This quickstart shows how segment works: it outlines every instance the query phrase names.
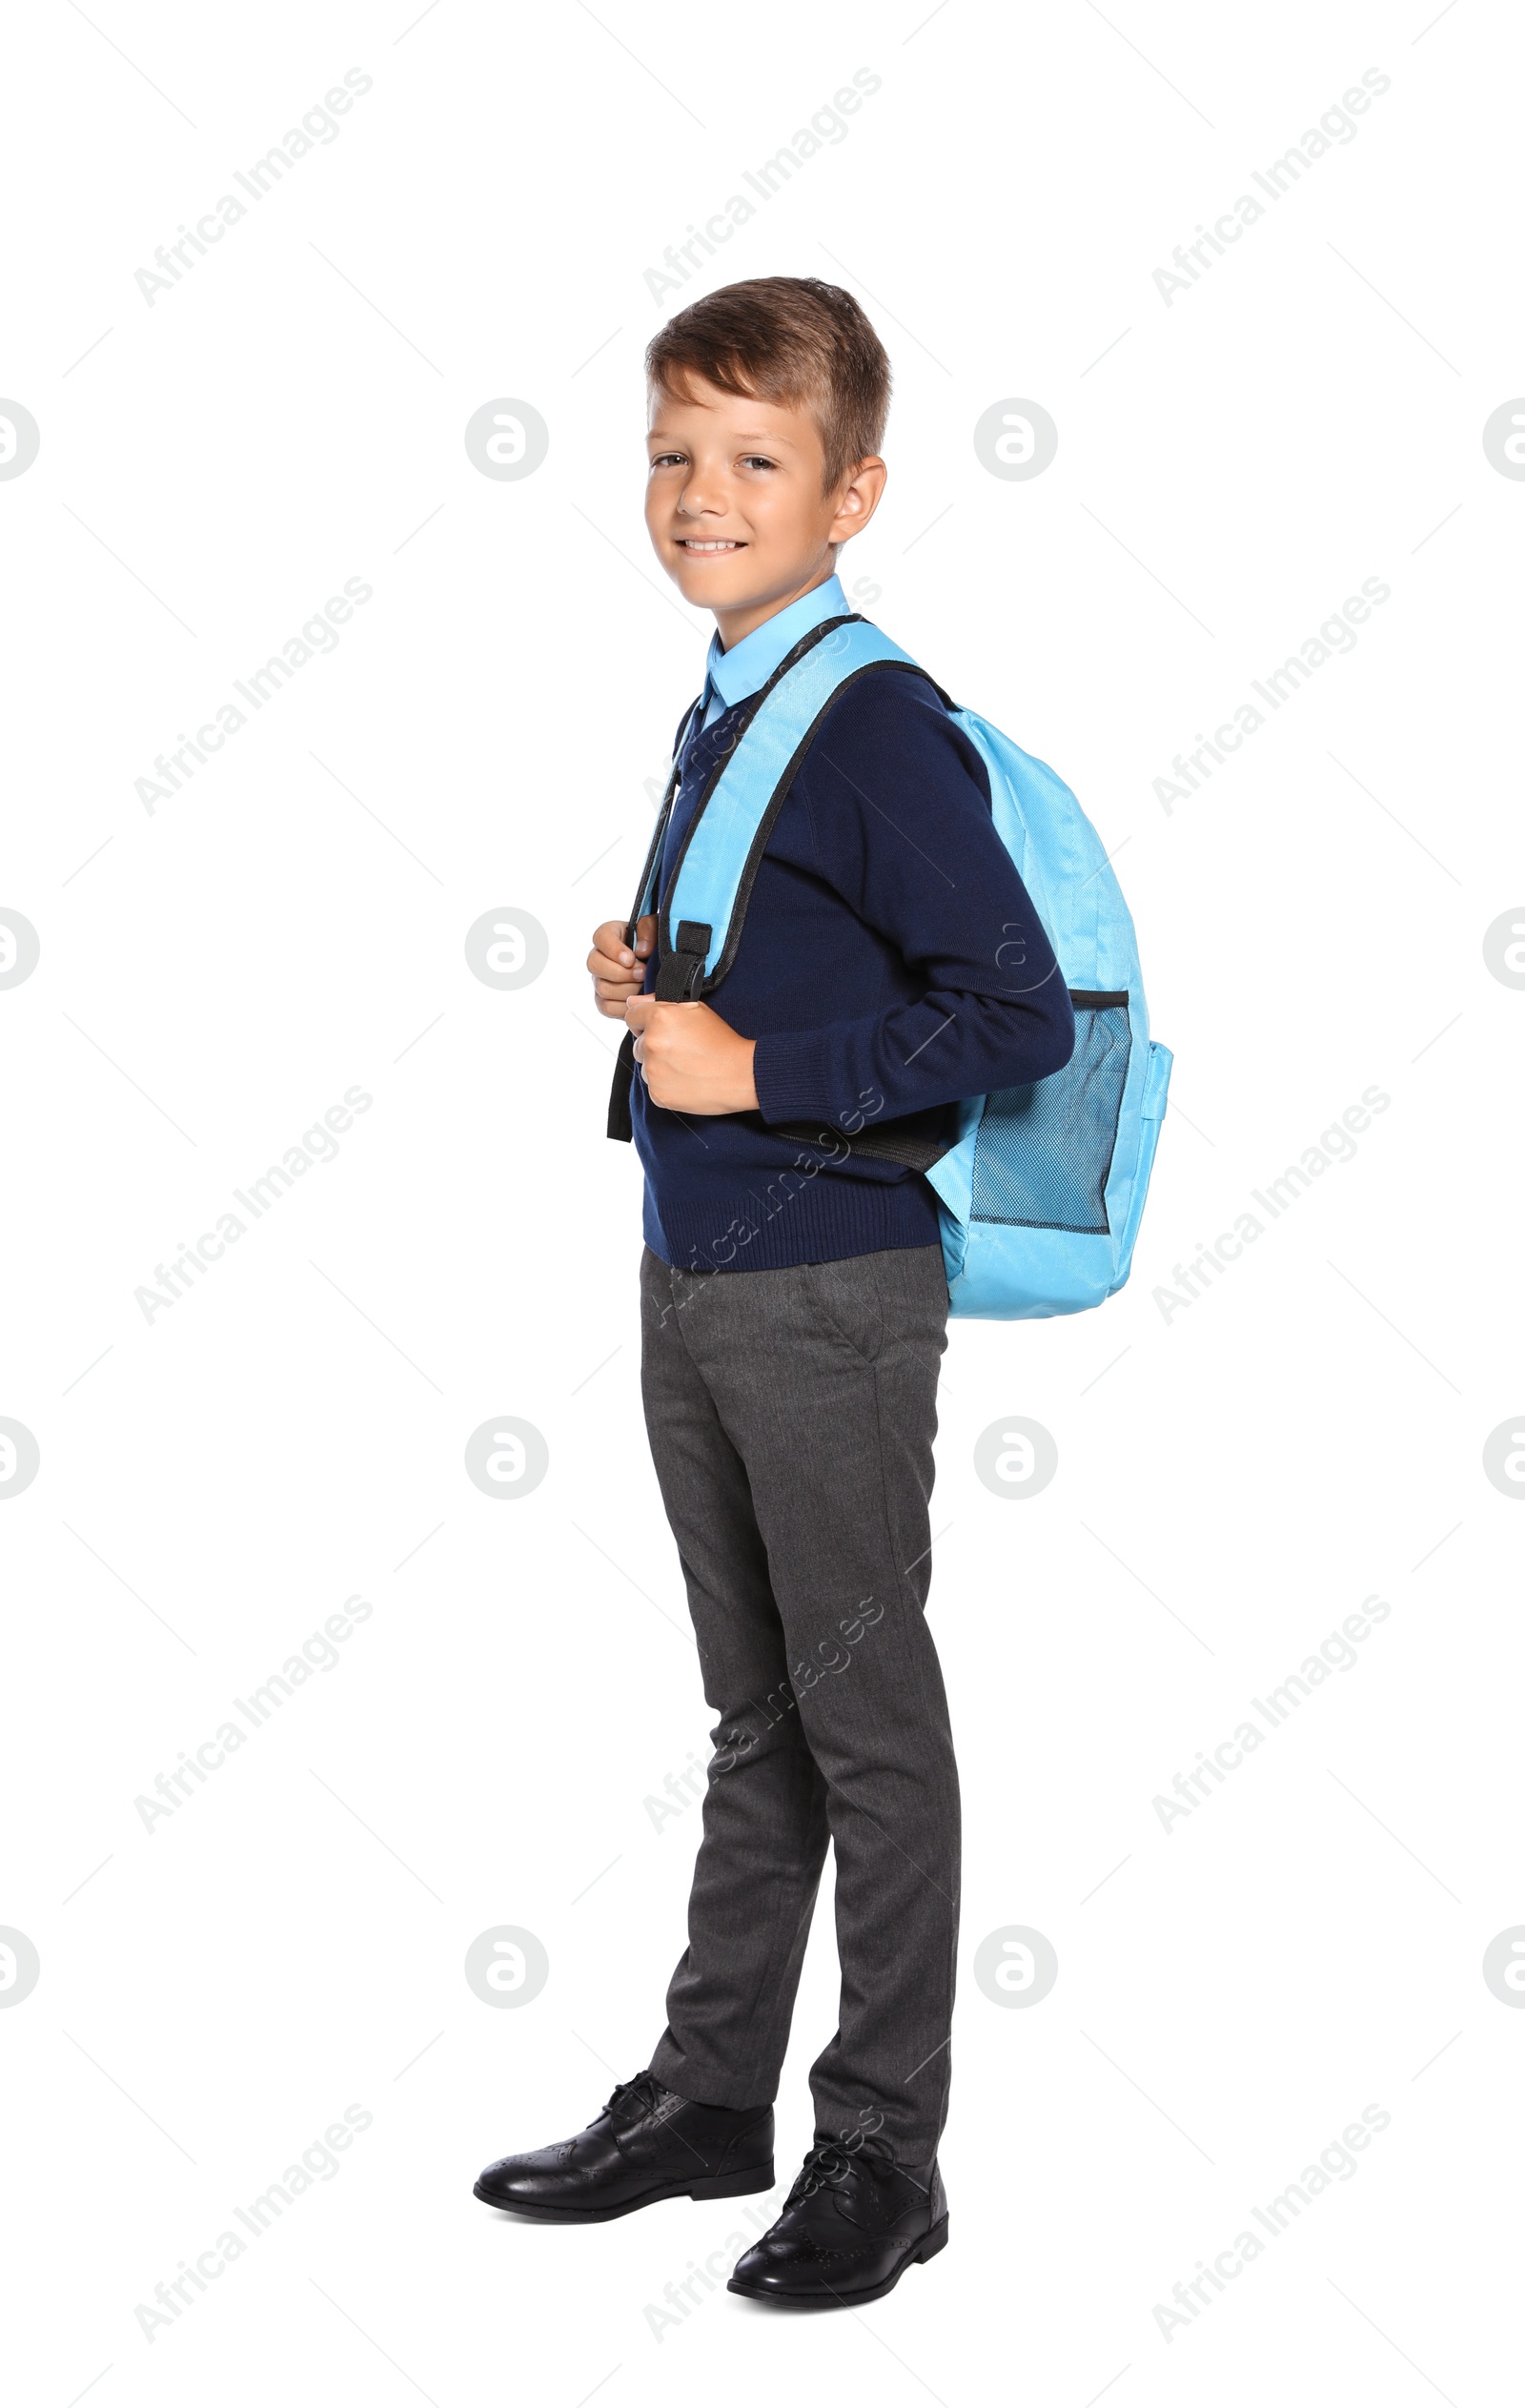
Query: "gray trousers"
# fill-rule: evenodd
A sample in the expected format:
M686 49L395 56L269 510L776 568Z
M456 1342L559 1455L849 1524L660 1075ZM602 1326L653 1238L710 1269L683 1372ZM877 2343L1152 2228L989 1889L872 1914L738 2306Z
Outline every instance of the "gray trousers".
M667 1992L668 2024L650 2065L661 2083L693 2101L742 2108L774 2099L827 1837L835 1848L841 2024L811 2070L817 2138L858 2145L874 2133L910 2172L932 2161L946 2113L957 1924L960 1800L945 1689L926 1619L936 1389L948 1304L940 1247L740 1274L675 1272L647 1249L641 1266L643 1398L653 1459L685 1576L706 1697L718 1715L689 1916L689 1942Z

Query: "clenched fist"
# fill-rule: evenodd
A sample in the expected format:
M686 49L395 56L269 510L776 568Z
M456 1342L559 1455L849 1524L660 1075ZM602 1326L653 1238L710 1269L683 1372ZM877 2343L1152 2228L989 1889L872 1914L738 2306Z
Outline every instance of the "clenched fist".
M712 1115L757 1110L758 1102L753 1074L754 1041L742 1037L706 1004L700 1002L662 1002L639 994L625 1006L624 1017L635 1037L634 1054L653 1103L675 1112Z

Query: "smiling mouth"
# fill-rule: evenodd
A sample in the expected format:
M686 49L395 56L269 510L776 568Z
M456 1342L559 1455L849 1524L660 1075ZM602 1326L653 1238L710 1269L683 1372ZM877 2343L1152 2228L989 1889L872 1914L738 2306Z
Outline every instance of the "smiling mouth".
M678 547L692 555L710 556L725 555L745 547L741 540L717 540L677 539Z

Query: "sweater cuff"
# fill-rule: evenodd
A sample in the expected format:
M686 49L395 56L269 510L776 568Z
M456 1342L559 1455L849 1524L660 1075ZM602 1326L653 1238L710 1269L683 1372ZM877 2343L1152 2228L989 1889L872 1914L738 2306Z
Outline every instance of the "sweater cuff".
M827 1083L827 1031L821 1030L762 1035L754 1042L753 1075L761 1115L765 1123L832 1117Z

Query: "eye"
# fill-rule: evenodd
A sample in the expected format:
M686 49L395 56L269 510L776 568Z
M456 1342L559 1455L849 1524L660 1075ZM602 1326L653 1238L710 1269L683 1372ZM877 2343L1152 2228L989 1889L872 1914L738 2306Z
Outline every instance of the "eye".
M777 466L777 462L768 457L761 455L747 455L742 457L742 465L748 468L771 470Z
M685 456L679 452L667 452L652 458L649 464L652 469L682 464Z

